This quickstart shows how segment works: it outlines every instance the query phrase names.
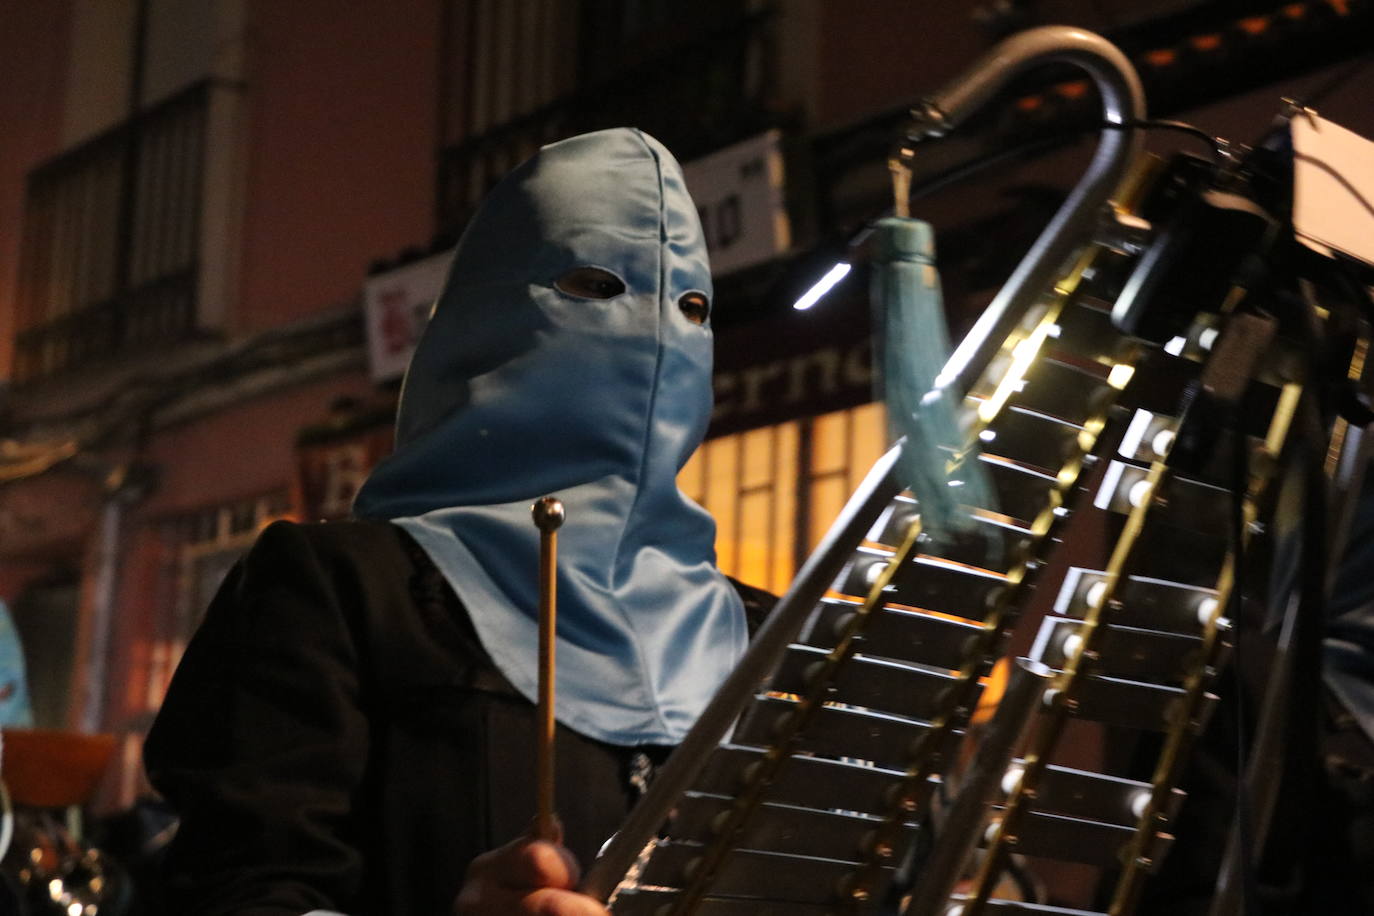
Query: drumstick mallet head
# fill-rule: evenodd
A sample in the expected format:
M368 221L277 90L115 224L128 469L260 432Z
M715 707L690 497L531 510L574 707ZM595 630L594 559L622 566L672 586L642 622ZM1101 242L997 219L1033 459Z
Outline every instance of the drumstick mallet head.
M537 808L534 833L537 839L559 842L561 832L554 809L554 745L555 739L556 615L557 531L566 518L563 503L552 495L536 500L532 507L532 519L540 533L539 646L537 773Z

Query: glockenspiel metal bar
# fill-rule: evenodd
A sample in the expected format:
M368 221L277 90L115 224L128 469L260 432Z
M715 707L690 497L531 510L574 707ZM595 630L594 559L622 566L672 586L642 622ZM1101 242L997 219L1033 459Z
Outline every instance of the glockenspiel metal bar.
M962 666L983 628L978 623L904 609L886 607L875 610L858 643L859 650L863 655L918 663L955 670ZM828 599L822 603L819 613L801 639L804 644L821 649L831 648L858 607L857 603L843 599Z
M960 678L949 674L878 659L856 656L835 676L830 686L831 701L919 719L930 719L943 714L950 693ZM802 694L812 685L828 655L826 651L798 645L790 647L772 681L772 689L784 692Z
M726 854L715 871L711 894L718 897L740 897L805 904L832 904L842 897L845 884L853 870L853 862L735 849ZM666 842L657 847L646 863L639 877L639 884L671 888L682 888L690 882L704 855L706 846Z
M1038 786L1036 802L1037 808L1047 813L1133 827L1139 818L1139 810L1153 789L1151 783L1056 765L1047 765ZM1159 811L1167 821L1173 819L1185 796L1181 790L1173 789L1168 803ZM1015 761L1009 771L1015 780L1015 771L1023 762Z
M1177 686L1198 664L1203 647L1202 637L1107 623L1100 626L1096 659L1091 662L1092 672L1103 676ZM1074 646L1082 621L1074 618L1047 616L1042 621L1029 655L1052 668L1063 669Z
M1120 579L1115 595L1119 605L1113 612L1112 621L1119 624L1188 635L1200 634L1204 623L1216 606L1216 590L1175 581L1132 575ZM1080 619L1086 616L1091 605L1105 594L1107 575L1105 571L1072 566L1067 572L1053 607L1054 613Z
M876 816L765 802L756 809L732 842L737 850L760 851L854 862L861 861L869 849L875 829L882 821ZM732 805L733 798L687 793L679 803L669 821L669 834L675 842L712 842L717 838L719 827Z
M815 711L806 729L796 740L792 749L801 752L869 761L879 766L894 769L902 769L918 744L930 731L930 723L872 711L825 705ZM763 696L750 705L734 735L735 743L765 747L774 744L780 731L786 726L785 717L796 715L799 705L795 699Z
M707 896L698 901L695 911L696 916L834 916L835 908L828 904L806 904L789 901L780 902L753 898L730 898ZM615 909L617 916L661 916L682 896L680 891L665 888L627 888L617 897Z
M1024 815L1014 832L1015 848L1018 854L1107 868L1123 865L1123 855L1135 836L1134 826L1126 826L1047 813L1034 808ZM1156 834L1151 858L1159 862L1172 842L1173 837L1163 832Z
M824 809L871 813L883 812L891 803L891 793L904 776L902 771L849 760L839 760L805 754L794 754L768 787L767 799L772 802ZM713 754L696 783L697 791L732 797L750 778L752 768L758 766L765 752L764 748L739 745L725 745Z

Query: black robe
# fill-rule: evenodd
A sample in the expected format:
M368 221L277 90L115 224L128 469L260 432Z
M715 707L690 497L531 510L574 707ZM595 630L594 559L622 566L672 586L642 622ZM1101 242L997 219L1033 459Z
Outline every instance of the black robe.
M363 916L437 916L448 913L471 858L525 833L534 814L534 709L491 665L461 604L427 557L402 530L383 521L313 525L273 524L229 575L184 655L144 749L149 779L177 808L182 821L167 860L173 911L186 916L298 916L318 907ZM595 741L559 726L556 759L556 802L570 850L586 865L621 822L666 748L626 748ZM766 611L767 595L741 586L753 626Z

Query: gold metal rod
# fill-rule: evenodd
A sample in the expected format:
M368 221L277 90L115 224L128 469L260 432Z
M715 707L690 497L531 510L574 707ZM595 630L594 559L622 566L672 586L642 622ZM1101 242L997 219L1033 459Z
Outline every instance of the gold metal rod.
M558 843L560 831L554 808L554 760L555 748L556 614L557 530L565 519L565 507L556 497L545 496L532 505L532 517L540 534L539 602L539 645L537 773L537 808L534 831L536 838Z
M961 913L967 916L981 916L1013 850L1021 826L1038 793L1040 779L1059 743L1067 719L1077 704L1074 694L1075 683L1088 659L1088 653L1096 652L1099 627L1109 613L1117 589L1145 526L1147 516L1154 505L1154 494L1158 494L1170 470L1162 459L1153 463L1146 478L1148 482L1147 496L1132 509L1107 565L1106 592L1087 611L1077 631L1082 641L1078 649L1068 657L1045 697L1046 706L1036 723L1024 757L1021 777L1005 802L1001 819L996 825L974 878L971 892L961 903Z
M912 168L906 163L910 160L900 155L894 155L888 162L894 197L894 216L901 218L910 218L910 202L912 175Z
M1114 916L1134 913L1143 890L1143 885L1154 864L1148 851L1165 822L1160 814L1169 793L1180 778L1189 750L1198 730L1194 721L1209 684L1213 680L1223 637L1219 629L1219 620L1226 616L1231 591L1243 573L1235 568L1236 555L1234 546L1227 554L1216 587L1216 606L1204 624L1203 647L1199 662L1185 682L1185 691L1151 777L1152 789L1148 802L1139 816L1135 833L1123 858L1123 869L1115 887L1108 912ZM1285 384L1265 439L1264 453L1270 457L1233 498L1243 500L1243 523L1240 534L1242 545L1248 545L1259 502L1275 471L1278 458L1283 450L1302 391L1302 385L1291 382ZM1222 885L1217 898L1236 889ZM1238 428L1235 435L1244 436L1244 429Z

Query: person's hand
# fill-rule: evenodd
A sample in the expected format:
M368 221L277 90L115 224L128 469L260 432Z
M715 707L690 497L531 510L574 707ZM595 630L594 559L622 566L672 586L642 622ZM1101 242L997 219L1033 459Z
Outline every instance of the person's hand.
M454 916L609 916L608 910L592 898L573 891L579 876L579 870L573 855L561 845L524 837L472 860L453 908Z

